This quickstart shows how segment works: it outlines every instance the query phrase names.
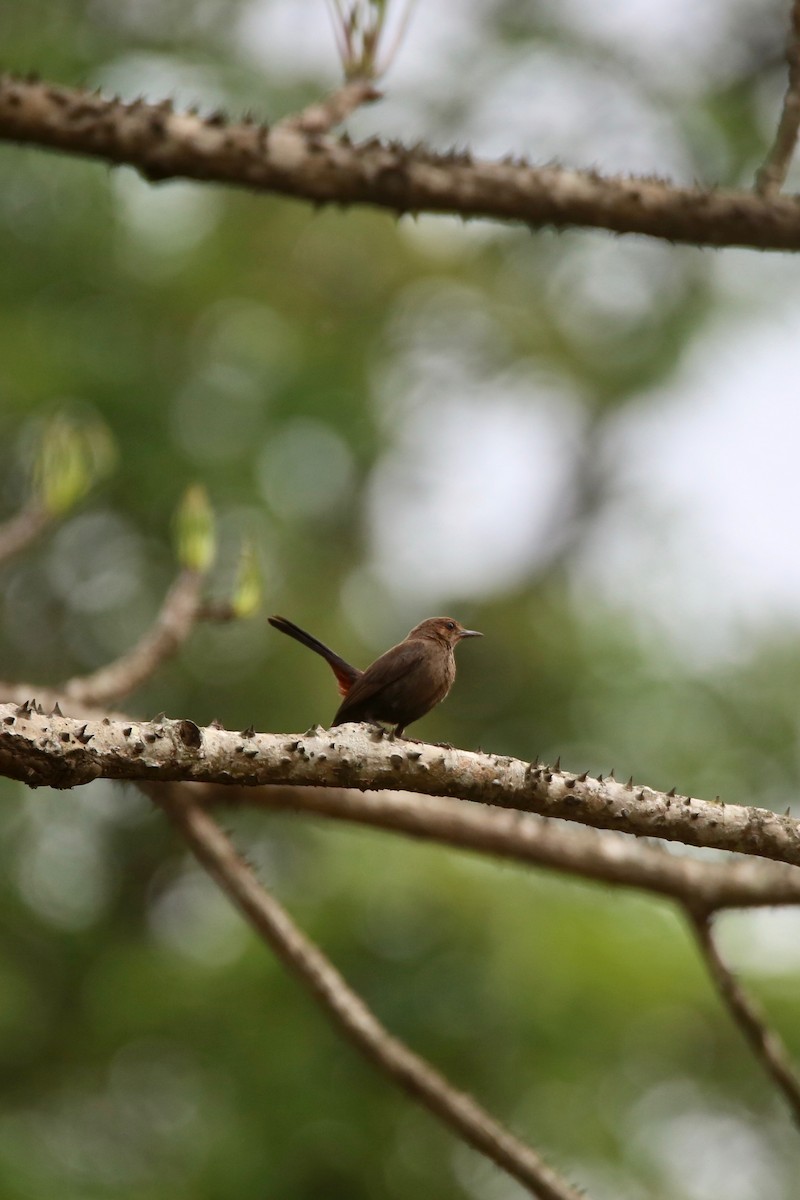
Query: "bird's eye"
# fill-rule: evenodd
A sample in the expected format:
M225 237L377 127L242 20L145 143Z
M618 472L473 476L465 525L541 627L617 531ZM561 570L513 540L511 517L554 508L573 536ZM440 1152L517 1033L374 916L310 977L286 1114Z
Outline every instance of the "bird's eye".
M446 626L448 630L454 630L455 628L455 622L451 620L446 621Z

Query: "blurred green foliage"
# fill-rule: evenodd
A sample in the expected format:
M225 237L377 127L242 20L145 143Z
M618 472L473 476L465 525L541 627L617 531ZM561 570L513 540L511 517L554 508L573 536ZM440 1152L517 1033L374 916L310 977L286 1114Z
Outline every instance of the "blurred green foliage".
M423 220L417 225L366 210L313 212L303 204L176 182L153 189L129 171L4 145L0 209L0 504L8 516L26 501L30 441L43 416L68 410L109 427L119 454L116 472L30 552L1 569L0 675L45 684L90 670L126 650L149 624L176 568L169 518L188 486L202 480L218 517L219 555L211 590L229 596L243 537L255 548L267 611L283 611L362 664L432 610L449 611L487 635L460 652L459 682L448 702L415 730L418 736L628 775L657 786L783 808L797 793L797 637L783 628L741 640L736 656L693 663L584 585L572 568L614 493L614 473L596 451L607 428L669 379L726 299L715 283L714 256L583 233L556 235ZM309 1200L385 1196L510 1197L519 1193L377 1076L346 1046L181 852L160 819L132 792L99 784L78 794L34 794L0 780L0 1194L8 1200ZM320 822L242 813L231 819L239 846L390 1028L486 1102L595 1197L792 1200L800 1163L787 1118L716 1002L678 917L662 903ZM325 80L308 62L301 21L325 22L323 4L230 0L24 2L4 8L4 63L70 84L100 84L279 117L335 79L334 39ZM530 54L602 68L671 120L687 169L735 183L753 170L765 89L779 78L783 4L756 18L745 4L704 17L720 25L695 84L668 88L578 21L577 9L495 2L469 14L483 55L476 89L456 35L408 121L436 145L469 138L476 99ZM131 701L131 709L275 730L304 728L333 714L336 696L324 664L268 629L263 616L198 630L183 653ZM480 569L495 540L466 533L502 484L503 460L479 443L498 391L516 396L509 413L539 412L539 388L550 396L549 427L562 429L556 478L537 460L529 472L550 500L506 567ZM725 918L726 945L759 972L752 985L799 1056L796 927L766 914ZM434 439L425 461L446 474L458 438L472 467L451 481L452 515L435 498L404 518L403 502L425 488L410 428ZM279 68L259 67L243 33L259 15L298 33ZM514 122L493 132L506 151L517 151ZM526 523L525 499L512 497L507 520Z

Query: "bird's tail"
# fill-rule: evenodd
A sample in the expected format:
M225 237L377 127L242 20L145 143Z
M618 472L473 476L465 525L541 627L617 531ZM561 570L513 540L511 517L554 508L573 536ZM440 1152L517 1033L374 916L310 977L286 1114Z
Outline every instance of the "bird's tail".
M267 619L272 626L319 654L328 662L336 677L340 694L346 696L354 682L363 673L358 669L350 664L315 637L284 617L273 615Z

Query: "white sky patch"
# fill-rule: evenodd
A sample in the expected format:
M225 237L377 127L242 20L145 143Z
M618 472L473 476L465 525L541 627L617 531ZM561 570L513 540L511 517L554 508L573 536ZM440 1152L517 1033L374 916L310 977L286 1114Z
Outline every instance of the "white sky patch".
M734 74L747 54L742 42L759 36L763 41L765 22L771 14L764 0L707 0L700 6L693 0L607 0L602 4L588 4L583 0L544 0L546 16L566 29L596 40L615 54L620 54L637 65L651 82L687 99L687 93L705 91L714 81L721 86ZM786 10L784 5L773 4L772 13L779 13L785 28Z
M536 162L560 161L577 166L602 165L603 171L655 172L691 181L692 168L684 149L685 137L679 132L669 108L652 103L637 82L622 75L618 65L593 62L554 47L525 49L504 55L501 63L496 54L485 68L485 80L472 93L473 104L464 136L471 149L485 156L500 158L512 148L515 154L527 154Z
M386 587L431 602L456 594L489 595L521 578L550 547L548 536L555 518L554 504L568 487L567 470L571 461L570 444L581 418L579 407L566 396L526 390L501 379L470 395L432 396L426 404L415 407L399 431L395 447L378 464L372 478L369 499L369 525L374 569Z
M735 969L772 977L786 977L787 984L795 992L800 971L800 912L793 907L768 910L751 910L730 915L720 923L719 932L723 954Z
M783 1166L775 1154L768 1128L757 1128L736 1110L722 1108L711 1094L706 1095L691 1080L674 1079L657 1085L644 1094L630 1112L628 1137L632 1151L651 1173L656 1172L656 1191L663 1195L679 1195L689 1200L716 1200L723 1196L728 1200L780 1200L789 1194L784 1187Z
M250 4L243 6L236 16L232 33L234 45L243 58L269 71L271 77L285 81L305 76L319 76L321 86L334 86L337 81L338 60L332 23L324 0L309 4L307 0L251 0ZM313 19L309 19L311 9L313 7Z
M181 57L168 54L146 53L131 53L111 61L94 73L93 82L130 103L139 96L152 103L158 103L169 97L178 109L199 105L202 113L209 113L218 108L228 109L229 98L219 81L217 73L209 67L188 63Z
M698 342L668 386L620 418L604 447L608 470L617 479L617 495L576 567L576 582L601 590L612 603L628 607L651 629L654 624L691 652L728 652L742 628L788 620L800 623L800 543L797 532L800 509L800 378L797 367L800 344L800 308L795 304L764 316L722 315Z
M733 654L772 622L800 622L800 540L796 537L800 504L800 304L791 262L735 251L716 266L718 290L728 303L696 340L667 385L635 401L612 422L596 450L607 471L611 498L572 567L575 596L597 598L630 613L645 637L665 636L675 649L707 662ZM472 290L431 279L407 290L386 330L387 347L373 381L391 447L374 471L368 501L371 565L384 588L424 601L454 595L483 597L524 578L548 552L561 512L569 514L573 441L581 426L580 404L566 385L530 363L515 362L503 328ZM660 262L631 243L634 266L658 274ZM602 254L596 268L602 278L608 265Z

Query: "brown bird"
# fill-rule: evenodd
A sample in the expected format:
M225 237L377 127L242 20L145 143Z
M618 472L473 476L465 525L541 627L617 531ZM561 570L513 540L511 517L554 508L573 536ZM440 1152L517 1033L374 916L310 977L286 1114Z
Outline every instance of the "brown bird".
M316 638L285 618L275 615L268 618L273 626L321 655L334 671L343 700L333 719L332 727L348 722L379 722L394 725L396 736L402 736L406 727L426 714L447 696L453 684L456 672L454 648L462 638L483 636L477 631L466 629L452 618L438 617L425 620L410 631L405 640L389 649L362 672L347 662Z

